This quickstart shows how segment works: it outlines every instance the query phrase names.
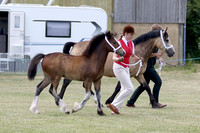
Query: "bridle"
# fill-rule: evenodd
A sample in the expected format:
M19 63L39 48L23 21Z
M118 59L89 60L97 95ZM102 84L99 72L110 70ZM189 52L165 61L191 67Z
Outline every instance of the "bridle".
M160 30L160 36L163 44L166 50L167 49L173 48L173 45L168 46L167 47L163 38L162 30Z
M110 46L113 50L114 53L116 53L116 52L120 47L121 49L121 44L119 44L117 40L114 38L119 45L116 49L108 40L106 35L105 38L106 41Z

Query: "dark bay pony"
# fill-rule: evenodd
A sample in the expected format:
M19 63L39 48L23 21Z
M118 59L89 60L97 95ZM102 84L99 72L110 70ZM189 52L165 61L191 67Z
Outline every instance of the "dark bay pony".
M53 53L45 55L41 54L36 55L31 61L30 65L28 69L28 79L33 80L36 75L37 70L37 66L41 59L43 59L41 65L42 63L42 68L44 75L44 79L38 84L36 88L35 97L30 108L31 111L35 113L39 113L39 110L37 109L38 99L41 92L46 87L51 83L52 85L51 93L55 98L56 101L60 107L61 110L67 114L71 113L70 112L67 106L61 99L57 94L57 88L59 84L61 77L64 77L71 80L75 80L84 81L86 93L84 99L80 104L76 103L72 111L75 112L82 109L87 101L90 97L91 93L91 86L93 82L96 93L98 105L97 112L100 115L105 115L102 109L101 104L101 96L100 92L101 80L104 70L104 66L109 52L116 52L120 56L124 56L125 54L124 50L122 49L120 44L117 42L112 33L106 31L106 34L101 34L94 37L88 44L85 51L82 54L82 56L75 56L69 55L62 53Z
M157 103L155 103L154 99L151 93L150 87L149 86L146 82L144 78L143 74L146 70L147 62L150 56L154 49L154 48L158 48L165 52L168 56L168 57L172 57L175 53L175 51L172 44L171 43L169 36L167 32L167 27L165 31L161 30L151 31L140 36L134 40L133 41L135 45L135 54L139 57L143 57L143 65L140 70L138 75L136 75L139 69L139 64L138 64L134 66L130 66L130 73L131 77L133 77L141 84L145 87L150 99L150 103L151 103L153 108L157 108ZM87 46L89 42L88 41L84 41L84 42L75 43L71 42L66 43L65 47L63 48L63 52L69 54L69 50L73 45L73 47L70 54L73 55L81 55L83 51ZM109 53L104 69L104 76L111 77L115 77L112 68L113 63L112 58L112 53ZM113 94L106 100L106 104L108 104L112 102L114 98L120 90L121 86L119 81L118 83ZM71 80L67 79L64 79L63 85L61 89L61 91L59 95L62 99L67 86L70 84ZM130 64L135 63L131 56L130 58ZM92 94L94 94L93 91Z

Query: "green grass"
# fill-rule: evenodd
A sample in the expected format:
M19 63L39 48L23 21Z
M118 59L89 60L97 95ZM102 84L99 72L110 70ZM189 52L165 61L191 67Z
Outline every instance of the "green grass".
M149 103L148 97L146 92L141 95L136 103L136 108L130 108L126 107L124 102L121 112L121 115L111 115L111 111L105 107L103 109L107 116L98 116L96 112L97 111L97 107L92 98L88 101L83 109L76 113L67 115L60 111L54 102L54 98L48 93L48 87L41 93L38 106L41 114L34 114L28 110L34 97L35 90L35 86L41 81L43 76L39 74L34 81L28 81L25 74L19 74L15 75L11 74L4 74L0 73L0 133L68 133L85 133L89 132L96 133L171 133L196 133L200 132L200 96L199 98L200 90L200 73L199 66L197 64L195 73L192 69L181 68L163 67L162 75L161 76L163 83L160 93L160 103L167 103L167 107L162 109L152 109ZM84 90L81 82L73 81L67 90L64 99L64 101L72 110L74 102L80 102L84 96ZM102 104L106 100L113 91L117 82L116 78L110 78L104 77L102 80ZM133 84L135 88L139 85L132 77ZM153 84L150 84L151 89Z

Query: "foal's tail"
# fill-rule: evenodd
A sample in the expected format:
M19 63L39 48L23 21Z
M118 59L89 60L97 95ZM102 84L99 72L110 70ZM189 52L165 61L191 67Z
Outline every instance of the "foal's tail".
M37 72L37 66L42 58L46 57L45 56L44 54L39 54L35 56L31 61L29 66L27 75L29 80L34 80L35 77Z
M74 46L76 44L73 42L68 42L64 45L63 52L63 53L68 54L69 54L70 48Z

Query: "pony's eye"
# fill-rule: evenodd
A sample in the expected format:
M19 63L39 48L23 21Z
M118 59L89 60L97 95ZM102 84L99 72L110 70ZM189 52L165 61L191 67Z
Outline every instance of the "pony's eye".
M166 42L169 42L169 39L166 39Z
M113 44L116 44L116 42L113 42Z

